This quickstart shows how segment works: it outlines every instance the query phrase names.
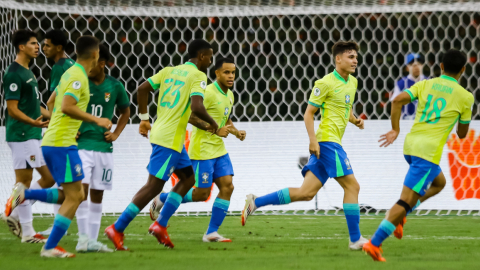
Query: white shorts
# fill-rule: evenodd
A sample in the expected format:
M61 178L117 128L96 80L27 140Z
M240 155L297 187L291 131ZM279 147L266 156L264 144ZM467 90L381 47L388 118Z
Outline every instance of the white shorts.
M41 145L41 141L36 139L33 139L22 142L7 142L7 143L11 150L13 159L14 170L21 169L34 168L38 168L46 165L42 152Z
M102 190L112 190L112 178L114 165L113 158L113 154L111 153L83 150L79 150L78 152L81 160L84 174L84 178L82 181L83 184L89 184L89 189Z

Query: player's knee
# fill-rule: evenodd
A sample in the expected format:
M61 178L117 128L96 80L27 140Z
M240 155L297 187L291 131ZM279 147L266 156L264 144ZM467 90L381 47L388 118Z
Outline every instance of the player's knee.
M349 182L346 186L345 184L344 190L347 192L353 193L355 194L359 194L360 190L360 186L358 182L356 181L351 181L353 182Z
M206 201L210 195L210 193L211 189L201 189L197 188L195 192L197 193L196 196L195 196L198 201Z
M316 193L312 192L308 192L301 194L300 199L302 201L310 201L315 197Z
M224 185L223 186L219 188L220 193L227 195L231 195L232 194L234 190L234 186L233 183L228 183L230 184Z

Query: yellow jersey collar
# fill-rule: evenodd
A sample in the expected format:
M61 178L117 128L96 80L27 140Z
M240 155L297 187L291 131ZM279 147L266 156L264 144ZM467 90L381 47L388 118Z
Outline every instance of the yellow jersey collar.
M445 75L441 75L440 78L456 82L457 84L458 82L455 78Z
M346 84L347 83L348 83L349 78L348 80L347 78L347 81L345 81L343 77L335 70L337 69L334 69L333 73L336 78Z
M221 88L218 84L216 80L214 83L213 83L217 90L223 94L223 95L227 96L227 95ZM228 94L228 91L231 89L228 89L227 92Z
M75 62L74 66L76 66L80 68L87 77L88 77L88 76L83 66L79 64L76 62Z
M190 62L186 62L185 65L189 65L195 67L198 71L198 68L194 63Z

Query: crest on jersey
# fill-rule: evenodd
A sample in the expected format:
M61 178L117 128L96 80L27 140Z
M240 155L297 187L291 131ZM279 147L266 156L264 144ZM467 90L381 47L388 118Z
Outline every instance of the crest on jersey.
M319 88L315 88L313 91L315 96L319 96L321 93L320 89Z
M73 81L72 87L76 90L80 89L81 86L81 82L79 81L75 81L74 83Z
M227 107L225 107L224 115L227 115L229 111L229 108Z
M14 92L18 90L18 85L14 83L12 83L9 88L10 90L10 91Z
M175 169L175 168L173 165L170 169L168 177L170 177L173 173Z
M344 161L347 167L347 170L351 170L351 166L349 161L347 157Z
M80 164L76 164L78 165L75 165L75 170L77 174L76 177L80 177L82 174L82 169Z
M206 81L201 81L200 86L202 89L206 89L207 85Z
M35 155L31 155L30 157L30 161L35 162L36 160L36 159Z
M209 174L206 172L205 171L202 175L203 182L201 183L208 183Z
M111 93L105 93L105 101L108 102L109 102L109 101L111 97Z
M345 97L345 101L348 105L350 102L350 95L346 95Z

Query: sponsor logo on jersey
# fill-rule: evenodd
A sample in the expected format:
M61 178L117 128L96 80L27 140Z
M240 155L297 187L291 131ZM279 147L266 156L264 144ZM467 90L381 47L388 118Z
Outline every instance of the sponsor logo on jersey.
M80 89L81 85L81 82L79 81L74 81L72 85L73 89L77 90Z
M345 98L346 105L347 104L351 103L350 102L350 95L346 95Z
M229 108L227 107L225 107L224 115L227 115L229 111Z
M80 177L82 174L82 169L80 164L76 164L75 166L75 170L77 174L76 177Z
M320 96L321 92L319 88L315 88L314 91L314 95L316 96Z
M105 93L105 101L108 102L109 102L109 101L111 97L111 93Z
M9 88L10 90L10 91L14 92L18 90L18 85L14 83L12 83Z
M35 162L36 160L36 159L35 155L31 155L30 157L30 161Z
M208 183L209 174L206 172L205 171L202 175L203 182L201 183Z

